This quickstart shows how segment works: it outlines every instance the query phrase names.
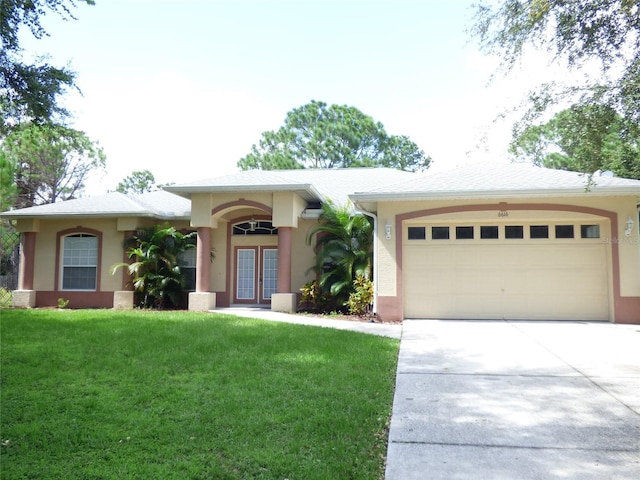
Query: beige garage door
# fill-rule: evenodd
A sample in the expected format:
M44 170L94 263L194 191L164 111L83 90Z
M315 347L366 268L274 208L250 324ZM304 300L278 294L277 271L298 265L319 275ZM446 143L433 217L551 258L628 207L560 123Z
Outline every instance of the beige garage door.
M599 227L591 226L598 238L583 238L581 234L590 232L580 225L573 226L573 238L555 238L556 230L554 225L547 226L547 237L531 238L528 225L522 225L522 238L505 238L503 226L498 227L499 234L493 234L496 227L492 227L491 238L480 238L480 225L474 227L471 236L467 225L465 238L456 238L456 226L449 226L450 238L432 238L431 226L426 225L424 235L409 235L405 227L403 265L404 305L406 318L514 319L583 320L609 320L609 298L607 256L608 246L599 239ZM442 236L443 226L438 226L440 233L434 236Z

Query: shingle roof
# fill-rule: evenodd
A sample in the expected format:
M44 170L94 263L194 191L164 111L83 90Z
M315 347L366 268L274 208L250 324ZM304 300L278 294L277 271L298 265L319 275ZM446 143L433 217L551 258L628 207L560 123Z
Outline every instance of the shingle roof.
M310 169L270 171L254 170L245 171L230 175L188 183L168 186L167 190L187 197L196 192L247 192L283 190L294 191L307 201L322 201L330 199L337 203L342 204L347 202L349 194L359 191L379 188L391 183L395 183L412 178L416 175L395 169L383 168L353 168L351 169Z
M540 196L582 194L588 191L595 194L640 195L640 181L599 175L594 175L590 185L588 176L580 173L549 169L526 164L509 164L479 163L448 171L436 173L428 173L414 177L409 180L373 189L359 191L350 196L354 201L381 200L402 200L430 198L477 197Z
M9 218L67 217L71 216L84 217L142 216L160 219L188 219L190 215L190 201L181 197L165 191L156 191L135 195L127 195L115 192L93 197L86 197L10 211L1 213L0 217Z
M384 168L322 169L270 171L252 170L200 181L167 187L166 191L151 192L138 195L126 195L116 192L94 197L88 197L0 213L5 218L69 217L146 216L159 219L190 219L190 195L199 192L221 192L294 191L308 201L323 201L330 199L342 205L350 198L355 202L386 200L412 200L442 198L494 198L584 194L588 185L588 176L579 173L547 169L524 164L502 164L480 163L445 172L417 174ZM591 194L624 195L637 195L640 199L640 181L595 175L589 189Z

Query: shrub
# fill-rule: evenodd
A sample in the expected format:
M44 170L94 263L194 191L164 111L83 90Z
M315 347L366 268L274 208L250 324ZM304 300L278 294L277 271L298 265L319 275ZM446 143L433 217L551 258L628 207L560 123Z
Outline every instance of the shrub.
M353 292L350 293L349 298L345 304L348 308L349 312L354 315L366 315L370 313L373 302L374 294L373 282L362 275L358 275L353 282Z

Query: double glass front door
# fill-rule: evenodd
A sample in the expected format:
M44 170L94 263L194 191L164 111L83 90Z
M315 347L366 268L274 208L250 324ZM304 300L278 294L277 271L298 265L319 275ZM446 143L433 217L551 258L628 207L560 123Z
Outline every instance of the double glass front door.
M234 301L238 303L269 303L271 300L271 295L277 292L277 275L278 253L277 248L269 247L240 247L236 249L236 271Z

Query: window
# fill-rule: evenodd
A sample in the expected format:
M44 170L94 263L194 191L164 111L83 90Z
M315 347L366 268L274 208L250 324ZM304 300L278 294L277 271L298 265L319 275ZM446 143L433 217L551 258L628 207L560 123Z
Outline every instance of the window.
M581 238L600 238L600 226L598 225L581 225Z
M408 239L411 240L422 240L426 239L426 228L424 227L408 227Z
M498 226L481 226L480 229L481 239L498 239Z
M456 229L456 239L473 239L474 237L474 227L472 226L457 226Z
M447 226L443 227L439 226L435 226L431 228L432 232L432 239L435 240L447 240L450 238L449 233L449 227Z
M185 280L185 291L195 291L196 281L196 260L197 252L196 248L189 248L180 254L178 258L179 266Z
M232 228L233 235L278 235L278 228L274 227L271 221L265 220L256 220L252 219L249 221L240 223L233 225L233 230Z
M574 238L574 226L572 225L556 225L555 228L555 235L557 239L567 239Z
M531 225L530 228L530 238L533 239L542 239L549 238L549 230L548 225Z
M98 237L93 235L80 233L63 237L62 285L62 290L96 290L97 280L98 250Z
M505 227L505 238L508 239L523 239L524 237L524 227L522 226L518 226L508 225L506 226Z

